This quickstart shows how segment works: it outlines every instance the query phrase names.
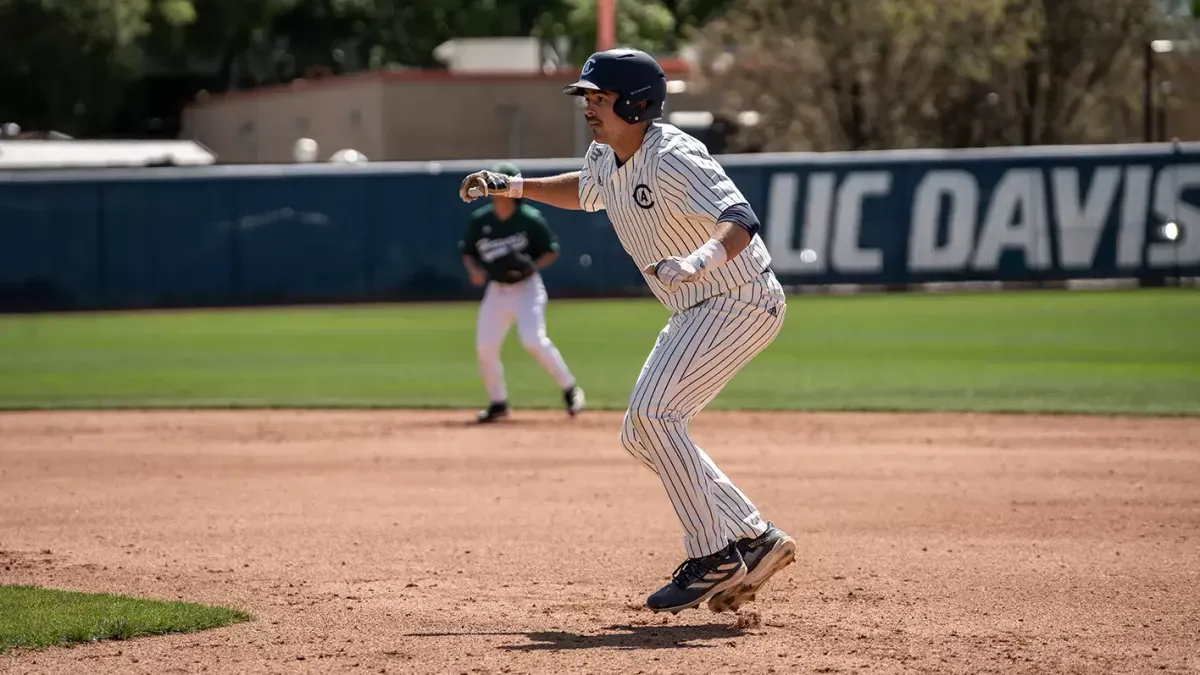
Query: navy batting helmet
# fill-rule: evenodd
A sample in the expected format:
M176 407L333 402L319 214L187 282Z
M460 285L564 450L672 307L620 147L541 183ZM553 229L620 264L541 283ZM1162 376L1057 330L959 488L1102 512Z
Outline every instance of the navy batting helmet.
M662 117L667 91L665 74L659 63L647 53L632 49L613 49L595 53L584 63L580 80L563 88L564 93L576 96L584 95L589 91L610 91L619 95L614 105L614 112L622 119L630 124ZM645 108L637 107L645 101Z

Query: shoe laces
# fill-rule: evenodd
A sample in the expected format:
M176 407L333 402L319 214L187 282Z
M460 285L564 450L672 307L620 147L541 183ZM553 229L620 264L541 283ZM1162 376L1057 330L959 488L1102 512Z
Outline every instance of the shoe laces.
M673 573L673 581L678 587L685 588L696 580L702 578L711 567L698 558L692 558L686 560L677 567Z

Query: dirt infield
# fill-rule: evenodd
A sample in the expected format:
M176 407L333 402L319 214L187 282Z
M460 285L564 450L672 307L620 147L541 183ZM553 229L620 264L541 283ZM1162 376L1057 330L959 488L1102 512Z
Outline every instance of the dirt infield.
M488 428L464 424L471 412L274 412L14 413L0 415L0 582L216 603L251 611L255 621L212 631L0 655L0 672L243 673L291 672L602 673L1180 673L1200 670L1200 420L1005 416L704 413L694 426L696 438L772 520L798 538L801 555L737 616L700 609L664 617L640 609L646 595L665 581L683 555L679 526L657 478L626 455L618 443L619 415L587 412L582 418L517 411L510 422Z

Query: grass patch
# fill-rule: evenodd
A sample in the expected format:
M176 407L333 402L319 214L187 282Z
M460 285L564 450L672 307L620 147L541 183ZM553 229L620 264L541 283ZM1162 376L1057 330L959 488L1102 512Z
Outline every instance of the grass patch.
M898 294L791 297L786 327L773 345L740 373L710 407L729 409L888 410L955 410L1167 414L1200 414L1200 292L1188 289L1142 289L1117 291L1051 291L968 294ZM474 354L477 303L458 304L18 316L0 317L0 408L276 407L476 407L486 402ZM586 391L591 408L621 409L668 312L654 300L552 301L548 308L548 331ZM555 384L520 347L514 326L505 345L504 358L511 402L516 408L560 407L562 397Z
M189 633L249 620L249 615L239 611L190 603L152 600L105 594L97 594L55 590L29 586L0 586L0 653L16 648L33 649L55 646L63 646L109 639L123 639L171 633Z

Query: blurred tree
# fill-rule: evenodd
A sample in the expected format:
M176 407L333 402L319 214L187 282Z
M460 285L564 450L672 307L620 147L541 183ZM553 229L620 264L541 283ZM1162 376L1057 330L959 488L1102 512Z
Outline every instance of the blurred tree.
M666 37L663 46L667 51L674 51L693 36L694 32L718 16L731 4L731 0L658 0L666 9L670 15L672 22L671 32Z
M412 0L404 4L388 0L371 0L373 6L361 28L362 44L365 49L364 56L370 68L391 64L425 67L438 65L432 54L438 45L452 38L529 36L549 17L552 21L562 21L572 9L571 0L523 0L519 2L500 0Z
M763 124L742 133L733 146L775 150L824 150L923 147L948 147L1125 140L1136 136L1142 46L1156 20L1152 6L1140 0L963 0L950 4L936 0L811 0L802 4L782 0L735 0L723 17L710 23L702 37L703 80L723 93L729 111L756 110Z
M150 30L149 13L156 12L167 25L180 25L194 20L195 14L189 0L0 0L0 92L0 121L15 121L28 130L56 130L73 135L94 133L110 125L123 104L124 91L141 75L144 63L136 41Z
M616 41L619 46L642 49L652 53L673 53L695 36L696 31L723 13L734 0L617 0ZM536 31L537 35L548 38L569 37L571 41L569 60L580 65L595 49L597 41L597 2L593 0L563 0L555 11L543 12Z
M1030 42L1031 53L1023 68L1023 87L1012 93L1021 105L1021 142L1027 144L1048 144L1101 141L1136 140L1140 110L1146 47L1163 19L1152 4L1133 0L1061 0L1042 2L1042 30Z
M160 111L177 109L199 89L213 91L260 86L321 73L333 74L395 66L436 67L435 47L454 37L530 35L543 16L566 15L569 0L527 0L517 3L494 0L289 0L195 0L197 20L185 26L152 15L153 30L143 43L150 60L169 73L158 80L152 107ZM169 131L178 125L177 114L166 114L162 128Z
M615 31L617 45L657 52L662 50L673 34L674 24L670 11L660 4L648 2L618 1ZM566 12L544 14L536 29L536 34L544 38L568 37L570 41L570 53L566 56L571 63L580 64L595 50L597 42L597 3L593 0L566 0Z
M289 81L317 70L336 73L391 66L436 67L435 47L455 37L532 35L570 38L570 60L578 65L594 48L596 37L596 3L592 0L241 0L0 0L0 84L8 94L0 100L0 118L17 120L27 128L52 126L69 133L96 134L120 128L133 133L142 127L126 118L156 116L201 88L217 91ZM732 0L626 0L618 3L618 43L658 52L675 48L691 30L723 12Z
M218 80L233 88L290 80L315 67L337 72L392 66L431 67L438 65L433 53L439 44L456 37L529 35L545 21L563 21L573 7L572 0L523 0L519 3L494 0L300 0L194 0L198 20L184 27L156 23L156 29L147 44L149 51L174 64L190 63L215 69Z

